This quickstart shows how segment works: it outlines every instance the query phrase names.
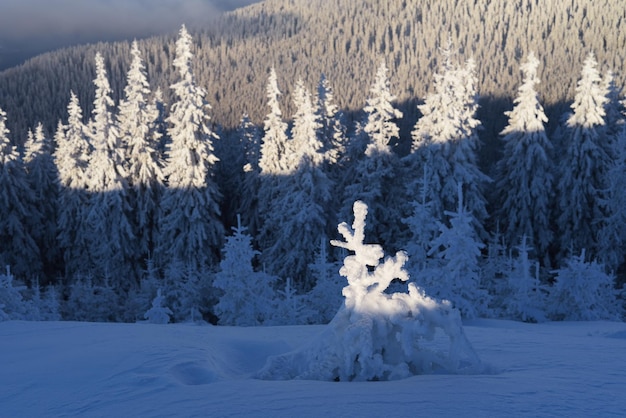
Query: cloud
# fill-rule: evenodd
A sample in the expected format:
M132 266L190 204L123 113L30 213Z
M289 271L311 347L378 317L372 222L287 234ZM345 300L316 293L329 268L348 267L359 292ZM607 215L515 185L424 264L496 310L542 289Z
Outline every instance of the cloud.
M3 0L0 15L0 41L9 42L26 42L40 39L44 41L54 39L74 40L74 43L133 38L174 31L183 23L190 27L207 25L224 11L233 9L253 2L253 0L32 0Z

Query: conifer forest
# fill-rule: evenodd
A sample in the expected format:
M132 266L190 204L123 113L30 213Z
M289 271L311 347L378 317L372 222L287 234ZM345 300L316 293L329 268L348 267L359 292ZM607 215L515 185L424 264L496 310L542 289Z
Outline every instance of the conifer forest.
M363 233L362 242L375 243L405 262L407 277L389 283L389 289L422 289L434 299L447 300L466 318L502 318L530 322L553 320L624 320L626 281L626 60L626 8L617 0L517 1L397 0L326 1L269 0L227 13L209 29L181 26L179 32L150 38L71 47L40 55L0 74L0 319L180 322L202 320L217 324L242 326L329 323L346 294L347 245L330 244ZM367 212L367 224L354 219Z

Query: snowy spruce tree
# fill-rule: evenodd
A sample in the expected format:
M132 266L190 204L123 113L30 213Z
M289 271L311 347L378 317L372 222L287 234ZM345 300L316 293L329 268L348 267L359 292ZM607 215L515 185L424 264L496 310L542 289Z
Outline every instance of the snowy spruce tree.
M28 220L28 227L39 249L43 265L43 272L46 277L40 277L41 281L57 272L58 255L57 242L57 228L58 196L59 192L58 183L58 172L53 158L50 138L45 135L43 126L40 122L36 128L34 134L30 133L26 143L24 160L29 184L34 196L32 213Z
M555 271L554 284L550 290L549 307L549 315L556 320L583 321L610 320L620 320L622 312L616 297L618 292L614 287L614 276L606 273L604 266L596 261L586 261L586 253L583 249L579 256L571 256L565 259L562 267Z
M421 175L423 164L428 166L429 198L432 204L435 217L441 220L445 217L444 211L453 211L458 207L457 186L463 183L465 204L474 218L472 225L482 240L487 237L483 224L487 218L486 201L484 194L485 185L491 180L479 169L477 152L480 144L477 132L480 124L475 115L478 106L475 88L477 82L474 61L468 60L465 66L453 65L451 46L448 45L447 49L443 51L444 63L434 78L432 92L427 95L423 104L418 107L423 116L417 121L412 134L412 151L405 161L412 171ZM409 183L408 196L414 194L418 185Z
M0 322L11 320L25 320L29 315L29 307L22 294L26 287L17 283L14 276L11 271L10 267L6 266L5 270L0 276Z
M142 264L150 255L154 248L156 216L160 196L162 192L164 180L162 169L161 155L158 149L161 135L158 129L157 123L159 112L154 102L150 100L151 92L147 78L145 67L142 60L137 41L133 41L131 48L132 60L127 76L127 84L124 90L124 98L119 102L117 118L121 144L126 150L124 163L126 172L126 178L129 189L126 195L128 209L130 209L129 220L136 238L135 259Z
M213 282L213 286L220 291L219 302L213 307L221 325L246 326L255 326L264 324L272 318L272 311L273 301L276 295L273 288L278 278L262 272L255 272L253 266L253 259L260 253L253 249L250 236L240 222L240 216L238 226L233 228L233 235L227 237L223 250L223 257L220 263L220 268Z
M264 122L264 133L261 144L259 165L260 171L260 180L258 192L258 210L260 221L258 238L259 247L263 249L271 245L275 240L274 235L278 226L271 222L273 201L281 191L283 178L288 174L286 166L287 126L283 121L279 103L279 99L281 95L277 82L277 76L273 67L270 72L266 91L269 110Z
M392 280L408 281L409 277L403 266L406 261L406 254L400 251L393 257L384 258L384 252L380 245L364 243L367 205L357 200L354 205L354 222L351 229L345 222L338 226L345 241L332 241L333 245L344 248L353 253L345 258L341 273L349 282L342 292L345 297L344 306L320 335L306 346L286 354L269 358L265 366L257 373L257 377L264 379L311 379L333 381L391 380L404 378L412 375L436 372L440 373L479 372L483 366L464 334L459 313L447 302L438 302L425 295L413 282L408 284L408 293L385 293ZM439 329L449 338L450 344L447 351L442 351L427 344Z
M363 128L363 134L366 139L365 155L360 156L353 169L354 173L350 176L352 181L345 189L343 201L344 205L341 211L341 217L347 217L351 210L351 202L362 200L368 204L372 220L369 231L375 239L389 245L399 241L402 228L398 223L401 218L402 202L398 199L402 196L397 191L397 171L398 159L392 148L392 142L399 137L399 128L395 121L402 117L402 113L393 106L394 97L391 93L387 66L383 60L378 69L364 110L366 114L366 122Z
M445 211L449 218L449 226L441 222L439 224L439 235L433 240L429 254L441 259L440 277L430 277L430 281L425 286L426 290L435 297L450 300L455 308L459 310L464 317L473 318L487 313L488 295L481 285L480 264L481 251L484 247L472 225L473 218L464 204L463 186L458 184L458 209L454 212Z
M152 307L145 313L144 317L149 323L156 324L167 324L170 320L170 318L173 313L168 307L164 306L164 298L161 293L161 289L159 288L155 297L152 302Z
M86 216L87 243L89 272L97 280L110 279L113 287L117 289L127 289L138 284L138 272L133 271L136 241L128 217L127 197L128 189L123 163L124 153L118 130L113 118L112 109L114 103L111 97L112 92L107 76L104 60L100 54L96 54L96 76L94 83L96 87L94 105L89 126L89 134L90 142L93 147L86 173L89 196L87 201Z
M260 222L258 210L259 204L260 171L259 163L260 159L261 136L259 130L251 121L248 115L244 114L238 128L237 134L243 145L245 156L243 168L243 178L240 195L240 200L238 210L243 220L250 230L251 235L255 236L259 232Z
M87 257L87 234L86 225L87 211L87 172L88 160L91 150L87 129L82 120L83 116L78 98L72 90L68 107L68 123L64 126L60 121L54 138L56 145L54 157L59 177L59 199L58 206L57 231L58 244L63 258L65 269L65 276L69 278L75 274L84 270Z
M28 227L30 218L42 219L35 205L36 197L28 182L24 162L17 149L11 142L6 124L6 113L0 108L0 240L3 244L0 248L0 266L10 266L14 274L23 279L30 280L41 274L42 265L40 252L34 237Z
M509 118L509 122L502 132L504 145L503 154L497 165L496 195L500 198L496 216L500 223L505 241L509 247L519 241L521 237L527 237L542 262L547 260L548 250L552 240L552 229L550 223L550 209L553 183L551 154L552 147L544 128L547 118L539 101L535 86L539 81L537 74L539 61L532 52L521 67L524 77L523 84L519 87L514 109L505 113Z
M527 244L527 238L523 236L519 245L515 247L516 256L510 260L510 267L504 279L505 282L503 288L498 289L497 297L501 299L500 303L504 317L527 322L542 322L546 320L546 302L547 288L540 282L539 275L539 267L538 262L531 260L530 254L533 249Z
M271 274L286 278L290 276L294 279L294 285L301 290L310 290L315 284L307 266L315 259L311 248L315 248L328 229L327 205L330 199L331 184L324 170L324 156L323 143L319 140L318 132L321 126L310 94L301 81L296 86L294 93L294 100L296 107L291 143L292 153L285 158L290 174L281 179L280 188L269 203L270 211L264 219L265 224L274 228L271 238L266 236L265 245L262 249L261 261Z
M578 82L574 102L571 106L573 112L567 118L562 140L561 159L559 167L559 178L557 186L558 226L560 237L559 247L561 259L577 254L586 249L589 256L594 259L600 256L598 252L598 238L597 231L602 231L609 215L607 205L607 174L614 158L611 151L610 142L606 134L605 111L604 107L607 101L607 91L603 86L594 55L590 53L584 62L580 80Z
M339 274L340 264L330 260L326 237L323 237L316 252L314 262L309 265L309 269L312 273L315 283L314 288L306 295L307 303L311 310L311 323L324 324L330 322L343 303L342 289L346 284L345 279Z
M406 217L401 221L409 228L409 235L405 248L410 260L407 267L414 277L424 277L428 275L433 263L432 258L429 253L433 241L439 232L438 225L439 221L435 217L432 203L429 196L428 184L429 176L428 171L429 167L425 165L423 168L423 173L422 180L419 187L419 193L411 203L412 209L410 216Z
M217 260L223 234L219 205L221 195L214 178L214 167L218 159L213 152L213 141L216 136L209 127L210 118L207 113L211 106L205 100L206 91L196 84L192 69L192 39L184 25L180 31L176 46L176 57L173 64L178 73L178 81L171 86L176 99L171 108L168 132L171 141L168 146L164 173L167 178L167 186L161 199L159 221L159 237L154 256L162 268L176 259L201 270Z

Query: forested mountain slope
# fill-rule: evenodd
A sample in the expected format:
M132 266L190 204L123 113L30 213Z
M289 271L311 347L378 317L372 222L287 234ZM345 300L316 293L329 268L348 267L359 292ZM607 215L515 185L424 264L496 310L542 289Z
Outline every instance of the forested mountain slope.
M411 127L417 117L415 105L432 86L433 71L441 57L438 49L450 39L459 52L461 62L472 56L478 64L479 92L482 98L483 114L502 119L501 108L509 105L519 81L519 58L534 50L540 59L540 94L547 111L555 104L561 112L563 103L572 100L578 72L586 54L594 52L603 70L613 70L617 76L617 85L624 85L623 63L626 57L626 31L619 29L626 18L626 8L620 6L621 0L574 0L555 2L532 0L501 1L479 0L359 0L268 0L225 15L216 26L194 36L197 82L207 89L213 120L227 128L235 126L245 111L258 124L266 113L264 89L270 67L276 66L286 115L292 114L290 93L299 77L309 86L315 86L323 72L334 86L339 105L347 110L357 110L363 107L377 65L383 57L389 66L393 89L405 113L405 125ZM17 138L40 119L50 131L60 117L64 119L71 88L84 104L93 102L94 55L99 51L107 64L115 96L121 93L130 60L130 43L122 42L74 47L36 57L23 65L0 73L0 106L7 111L9 127ZM152 87L161 87L169 100L174 39L172 34L140 41Z

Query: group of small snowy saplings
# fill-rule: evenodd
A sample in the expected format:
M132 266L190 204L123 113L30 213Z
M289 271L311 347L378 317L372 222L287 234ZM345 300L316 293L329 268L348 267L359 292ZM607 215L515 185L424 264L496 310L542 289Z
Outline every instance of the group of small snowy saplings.
M409 281L408 272L403 268L407 258L406 253L400 252L383 260L384 254L382 247L376 244L364 244L365 221L368 209L366 204L358 201L354 203L354 222L351 229L345 222L339 225L339 231L346 241L331 241L334 246L344 248L354 253L346 257L340 272L348 281L348 285L342 290L346 301L334 318L321 334L309 344L293 352L269 358L264 368L255 376L262 379L307 379L344 381L387 380L404 378L413 375L433 372L464 373L480 372L484 367L464 334L459 311L453 308L448 301L437 302L429 297L413 283L408 283L408 293L385 293L393 280ZM427 344L434 340L439 330L450 340L448 350L441 350Z

